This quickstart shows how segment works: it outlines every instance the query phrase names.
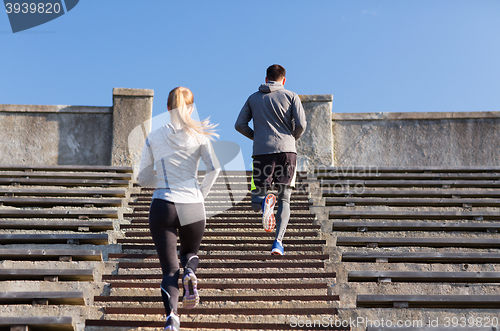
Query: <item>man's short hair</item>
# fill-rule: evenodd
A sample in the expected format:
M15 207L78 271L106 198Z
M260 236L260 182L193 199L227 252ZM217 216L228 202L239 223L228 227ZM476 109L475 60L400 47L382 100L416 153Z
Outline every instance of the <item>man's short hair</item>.
M277 64L273 64L267 68L267 73L266 71L267 79L270 81L279 81L286 77L286 72L284 67L282 66Z

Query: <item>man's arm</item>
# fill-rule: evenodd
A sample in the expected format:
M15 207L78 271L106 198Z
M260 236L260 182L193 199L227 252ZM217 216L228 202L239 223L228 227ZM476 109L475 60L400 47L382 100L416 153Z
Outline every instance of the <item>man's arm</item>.
M296 140L299 139L305 130L307 126L307 123L304 109L303 108L302 104L298 95L294 95L296 96L293 99L292 108L293 106L292 112L295 123L295 129L293 133L293 137L294 136Z
M240 112L235 124L235 129L242 134L248 138L252 140L253 140L254 136L254 131L250 128L248 124L252 118L252 113L247 99L244 105Z

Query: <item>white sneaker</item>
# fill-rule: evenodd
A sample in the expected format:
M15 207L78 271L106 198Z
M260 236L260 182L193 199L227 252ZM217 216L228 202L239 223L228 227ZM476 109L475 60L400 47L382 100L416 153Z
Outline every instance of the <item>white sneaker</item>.
M263 227L266 232L270 232L274 230L276 223L274 213L274 207L276 202L276 198L275 195L270 193L271 194L267 194L263 203L263 215L262 217Z
M175 331L179 331L180 329L180 320L177 314L171 312L169 316L167 318L164 330Z

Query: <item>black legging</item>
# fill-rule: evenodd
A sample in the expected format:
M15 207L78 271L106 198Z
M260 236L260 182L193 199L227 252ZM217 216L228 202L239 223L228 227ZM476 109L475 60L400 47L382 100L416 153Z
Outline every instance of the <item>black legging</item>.
M205 227L205 218L183 226L181 226L175 203L159 199L154 199L151 204L149 214L149 225L151 233L159 258L163 274L163 280L161 284L162 290L162 296L167 316L172 311L177 313L177 309L179 296L178 282L179 278L179 261L177 255L177 232L179 233L180 247L180 258L183 269L191 257L196 256L199 250ZM200 208L204 208L202 203L195 203L193 204L182 204L183 209L195 211L192 215L200 215ZM189 267L195 272L198 265L198 259L191 259ZM186 217L185 212L183 217Z

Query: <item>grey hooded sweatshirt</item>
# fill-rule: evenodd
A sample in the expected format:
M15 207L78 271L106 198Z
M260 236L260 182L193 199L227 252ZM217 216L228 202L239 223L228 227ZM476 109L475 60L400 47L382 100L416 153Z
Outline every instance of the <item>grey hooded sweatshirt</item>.
M286 152L291 152L296 153L295 141L300 138L307 125L304 111L299 96L295 93L284 89L283 85L277 82L272 81L261 85L258 92L253 93L246 101L239 115L235 124L235 129L253 141L253 156ZM248 124L252 119L254 129L250 128Z

